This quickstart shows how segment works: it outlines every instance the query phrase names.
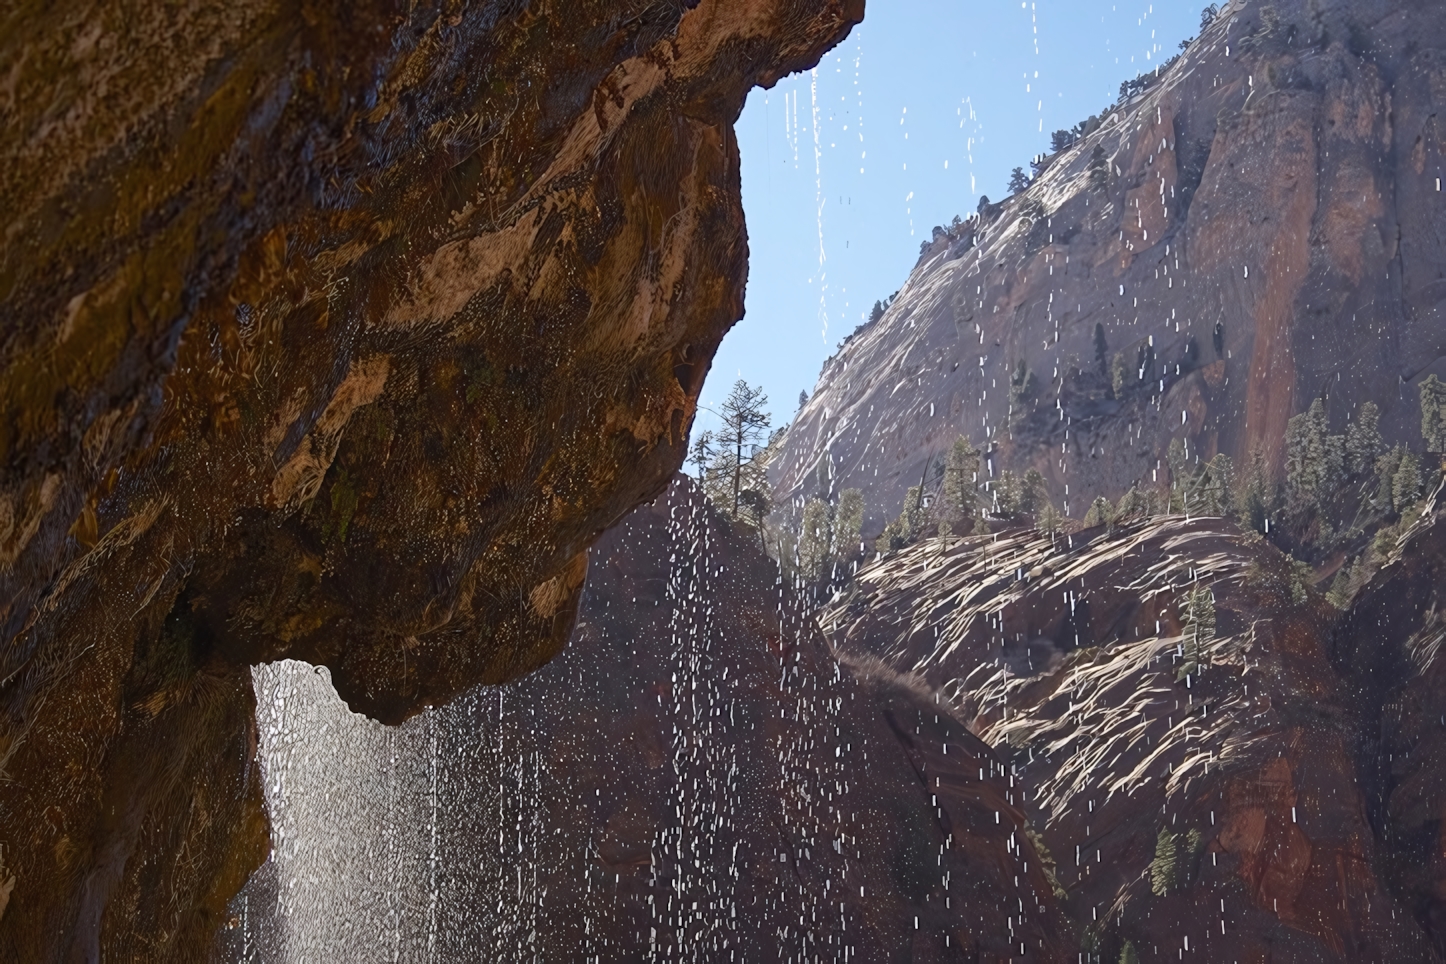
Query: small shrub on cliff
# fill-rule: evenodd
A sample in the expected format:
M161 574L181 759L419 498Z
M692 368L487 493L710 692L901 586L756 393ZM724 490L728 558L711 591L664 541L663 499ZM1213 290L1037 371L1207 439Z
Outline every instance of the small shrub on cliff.
M1101 193L1107 190L1109 183L1109 177L1106 154L1102 146L1097 143L1091 154L1091 158L1087 168L1087 175L1090 188Z
M1157 836L1155 856L1150 865L1151 890L1157 896L1164 896L1176 886L1179 862L1179 850L1175 834L1165 827L1161 827Z
M1067 893L1061 885L1057 877L1056 863L1043 838L1033 827L1026 826L1025 833L1039 857L1043 872L1054 894L1058 899L1063 900L1067 898Z

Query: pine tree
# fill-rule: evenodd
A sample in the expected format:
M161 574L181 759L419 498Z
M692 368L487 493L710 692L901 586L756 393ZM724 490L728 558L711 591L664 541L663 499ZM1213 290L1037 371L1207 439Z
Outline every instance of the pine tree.
M1290 418L1286 435L1287 507L1300 514L1319 509L1334 495L1344 477L1345 445L1343 436L1329 436L1327 418L1322 400L1317 397L1306 412Z
M1132 519L1141 519L1146 518L1152 514L1153 506L1150 499L1133 484L1130 489L1122 496L1113 512L1113 519L1121 522Z
M1243 526L1258 532L1265 532L1266 521L1275 508L1274 488L1263 451L1257 446L1252 452L1250 463L1241 481L1236 500L1238 519Z
M800 411L807 403L809 399L809 395L805 390L801 390L798 397L797 406L797 410Z
M1189 512L1192 507L1191 501L1189 464L1184 442L1178 438L1173 438L1169 444L1166 459L1169 470L1170 480L1168 512Z
M879 541L884 548L893 551L900 549L914 541L923 521L921 508L922 486L911 486L908 490L899 516L887 524Z
M829 507L823 500L814 498L805 504L797 551L799 569L804 578L811 581L819 578L829 558L832 541L831 523Z
M1034 513L1041 503L1045 501L1047 494L1044 478L1038 470L1031 468L1025 472L1020 485L1019 506L1020 511L1026 513Z
M907 491L900 517L901 532L906 541L913 541L917 536L923 522L922 501L922 486L911 486Z
M1353 593L1353 586L1352 563L1348 558L1338 571L1330 589L1327 594L1327 599L1337 608L1343 610L1348 609Z
M1140 964L1140 959L1136 948L1133 942L1127 940L1123 945L1119 959L1119 964Z
M767 490L765 473L758 472L759 478L752 485L739 491L737 517L741 519L758 530L762 539L763 523L772 508L772 501Z
M1203 664L1205 648L1214 640L1216 625L1216 615L1213 594L1208 588L1197 585L1186 594L1181 614L1187 648L1191 661L1198 666Z
M1218 453L1205 466L1197 486L1201 500L1201 511L1213 516L1226 516L1231 513L1234 484L1234 472L1232 460L1223 453Z
M1012 195L1017 195L1027 189L1030 183L1030 179L1024 172L1022 167L1015 167L1011 173L1008 188Z
M756 388L739 378L722 404L723 426L714 437L732 458L724 468L731 477L731 499L732 515L738 516L745 475L754 460L758 443L764 440L771 420L769 415L762 407L767 404L767 398L761 387Z
M1133 374L1123 353L1117 353L1113 358L1111 373L1111 387L1115 398L1122 398L1127 387L1133 384Z
M955 441L946 455L942 489L942 500L944 513L956 512L966 516L971 515L976 504L976 482L980 465L980 454L967 437L961 434Z
M1418 501L1421 495L1422 482L1419 458L1409 450L1403 450L1399 466L1392 479L1392 496L1395 509L1399 513L1403 513Z
M835 512L833 553L836 560L846 560L852 558L859 552L864 512L864 503L861 491L855 487L841 491Z
M1112 526L1115 518L1113 505L1104 496L1099 496L1093 501L1084 518L1083 525L1087 528L1101 525Z
M701 483L704 479L706 471L712 462L714 455L713 436L711 432L705 430L697 435L694 439L689 458L689 463L697 466L698 478Z
M1422 381L1419 388L1422 417L1422 434L1425 439L1427 451L1433 453L1446 453L1446 384L1432 374Z
M1046 502L1038 515L1035 528L1042 534L1053 538L1063 529L1063 518L1052 503Z
M1158 896L1163 896L1176 886L1178 871L1178 844L1175 836L1167 827L1161 827L1157 836L1155 857L1150 866L1151 886L1152 892Z
M1091 154L1091 158L1087 168L1087 175L1089 183L1091 189L1103 193L1109 187L1109 175L1106 154L1102 146L1097 143Z
M1044 493L1044 483L1042 475L1036 470L1030 469L1021 477L1009 470L1003 471L992 489L993 511L998 517L1009 519L1032 512L1040 502Z
M1035 380L1029 364L1022 358L1014 362L1014 374L1009 375L1009 406L1022 406L1027 399L1034 394Z
M1377 481L1377 489L1373 502L1378 509L1388 513L1396 511L1396 500L1393 490L1394 478L1401 465L1405 450L1403 446L1399 446L1389 449L1376 459L1375 470Z
M1351 477L1360 477L1372 471L1378 458L1386 448L1379 430L1379 410L1375 403L1368 401L1362 405L1355 418L1348 424L1345 439L1345 454L1346 470Z
M1102 323L1096 323L1094 331L1094 346L1097 364L1101 376L1108 378L1109 374L1107 366L1108 346L1104 329Z

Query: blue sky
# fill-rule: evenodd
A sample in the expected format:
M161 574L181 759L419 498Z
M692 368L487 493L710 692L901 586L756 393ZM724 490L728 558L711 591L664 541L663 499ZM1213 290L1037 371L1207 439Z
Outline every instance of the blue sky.
M737 126L751 257L744 319L725 337L701 397L702 405L716 409L737 377L765 386L775 426L792 418L800 389L811 392L822 363L874 304L902 286L933 226L974 211L981 195L1002 198L1010 171L1048 148L1050 131L1069 127L1113 103L1121 81L1153 68L1198 31L1202 0L1139 2L1075 0L869 0L865 21L812 72L786 78L770 91L754 89ZM715 418L700 410L697 426L705 429Z

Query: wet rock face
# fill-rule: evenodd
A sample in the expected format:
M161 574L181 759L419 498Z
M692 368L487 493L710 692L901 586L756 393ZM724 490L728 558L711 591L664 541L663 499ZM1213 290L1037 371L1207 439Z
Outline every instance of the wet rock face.
M1077 518L1098 494L1115 499L1134 483L1152 486L1171 439L1185 440L1204 460L1221 451L1243 466L1258 446L1279 470L1287 420L1323 396L1335 430L1367 399L1378 404L1387 440L1420 442L1416 385L1429 374L1446 375L1446 302L1441 285L1446 219L1446 145L1437 112L1446 90L1446 7L1403 1L1236 0L1146 92L1102 114L1103 126L1051 160L1032 186L928 249L882 320L857 332L827 364L773 469L775 482L791 497L818 495L821 464L827 492L856 486L866 494L869 535L897 513L907 487L918 483L926 456L942 454L960 432L989 453L993 471L1037 469ZM1010 383L1022 364L1029 376L1016 391Z
M258 671L264 766L280 844L234 905L219 955L229 961L389 960L428 948L447 959L760 960L891 960L904 949L917 961L1063 960L1069 935L1007 766L917 684L877 664L846 669L837 665L812 619L748 530L733 530L685 478L654 504L640 508L598 542L574 638L553 663L505 688L482 690L388 731L347 715L312 670L295 664Z
M1429 601L1439 592L1439 522L1417 527L1353 612L1341 615L1293 574L1286 558L1266 543L1217 521L1169 517L1051 539L1021 530L945 543L932 539L860 571L852 592L820 616L846 660L874 661L917 677L1015 769L1020 805L1052 855L1081 951L1120 961L1128 943L1142 959L1173 957L1187 948L1209 960L1428 961L1440 960L1442 752L1437 621Z
M859 0L702 0L681 4L491 4L465 11L442 4L236 4L120 11L77 2L28 11L0 43L12 71L0 97L9 137L0 157L0 203L11 219L0 249L0 312L13 321L0 336L0 634L0 827L9 897L0 920L0 949L23 960L62 955L189 959L266 847L250 728L249 664L290 656L326 665L352 707L392 723L480 682L500 682L546 662L568 637L584 576L588 543L632 506L660 492L680 460L697 393L721 334L740 316L746 255L732 124L750 87L812 64L863 15Z

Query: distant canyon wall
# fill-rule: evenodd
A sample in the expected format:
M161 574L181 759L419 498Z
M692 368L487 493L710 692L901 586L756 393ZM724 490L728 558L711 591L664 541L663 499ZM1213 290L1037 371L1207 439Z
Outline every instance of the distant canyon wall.
M1431 373L1446 377L1446 133L1437 114L1446 97L1446 7L1395 0L1344 3L1325 0L1235 0L1158 78L1099 116L1100 126L1052 157L1028 190L935 238L881 320L854 333L828 362L770 472L783 500L859 488L866 492L869 536L898 511L905 492L961 433L987 452L983 477L1033 468L1042 473L1054 502L1079 519L1094 498L1163 483L1168 443L1178 439L1203 460L1223 451L1241 465L1258 450L1281 473L1287 420L1322 397L1335 432L1368 400L1378 404L1386 441L1421 443L1417 385Z

